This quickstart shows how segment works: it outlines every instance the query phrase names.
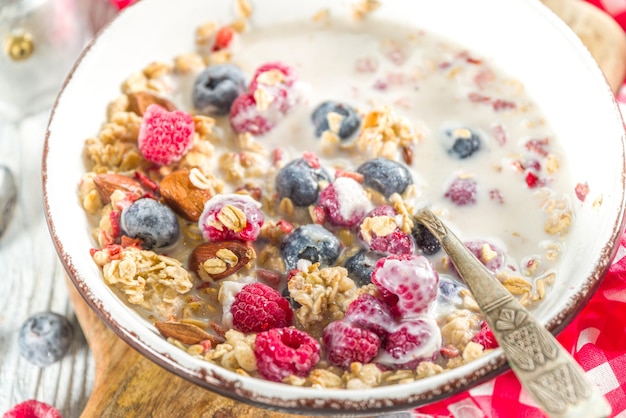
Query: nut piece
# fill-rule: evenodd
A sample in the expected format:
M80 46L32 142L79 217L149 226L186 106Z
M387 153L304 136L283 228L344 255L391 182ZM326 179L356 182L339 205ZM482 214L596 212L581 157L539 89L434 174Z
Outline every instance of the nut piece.
M146 91L139 91L128 94L128 108L130 111L142 116L148 107L152 104L157 104L169 111L176 110L176 106L173 103L166 99Z
M131 193L139 197L143 196L144 190L140 182L132 178L120 174L110 173L105 174L99 174L95 176L93 180L97 190L101 198L104 203L109 203L111 195L115 190L120 190L126 193Z
M156 321L154 324L158 331L166 338L173 338L183 343L191 345L200 343L200 342L208 340L214 345L221 343L221 339L205 331L199 327L190 323L178 322L168 322Z
M188 265L189 269L197 274L199 278L205 281L218 280L229 276L235 273L248 264L250 260L254 258L253 249L242 242L234 241L222 241L208 242L198 245L190 255Z
M204 208L205 203L212 197L212 193L208 190L199 188L192 183L190 176L190 170L178 170L167 175L162 181L160 185L160 190L162 198L166 204L182 217L193 222L197 222Z

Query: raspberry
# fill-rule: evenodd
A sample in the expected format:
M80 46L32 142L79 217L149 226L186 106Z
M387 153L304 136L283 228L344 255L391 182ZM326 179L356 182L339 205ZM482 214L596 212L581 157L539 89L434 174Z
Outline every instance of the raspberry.
M475 180L471 178L455 178L449 187L444 196L451 200L452 202L458 206L463 206L475 204L476 202L477 184Z
M396 330L388 335L381 349L381 353L377 360L381 364L398 368L409 369L414 369L421 361L434 359L437 355L441 347L441 334L435 319L424 317L406 320L400 323Z
M238 133L249 133L253 135L262 135L274 128L276 119L279 119L275 114L276 112L269 109L261 110L257 104L253 95L245 93L236 98L232 104L230 111L230 122L234 131Z
M293 374L301 377L306 376L319 360L320 345L315 339L305 332L292 327L287 328L277 328L256 334L254 352L257 362L258 371L262 377L272 381L280 382L286 377Z
M3 415L3 418L62 418L61 413L55 408L49 404L32 399L23 402L16 405L10 410Z
M370 212L363 221L359 229L359 237L368 243L369 250L387 254L404 255L413 254L415 247L412 237L405 233L397 226L392 230L386 228L379 228L378 226L384 224L393 226L393 222L397 224L396 218L397 214L393 207L386 205L381 205ZM364 238L368 235L368 239Z
M157 104L153 104L148 107L143 116L138 135L138 146L141 153L145 159L151 162L162 165L166 165L181 159L184 154L190 149L195 127L193 117L187 113L177 110L170 112Z
M267 285L260 283L251 283L246 285L236 294L233 302L230 308L230 313L232 316L233 327L238 330L245 333L249 333L265 331L269 329L286 327L291 325L293 314L288 300L282 296L279 292Z
M386 336L393 327L394 320L387 306L379 299L369 294L362 294L350 304L346 312L344 319L352 323L356 326L373 331L377 335L382 338Z
M370 209L371 203L363 187L356 180L346 177L340 177L322 191L319 198L319 205L325 210L326 218L332 225L346 227L353 227L361 220Z
M480 261L492 272L496 272L503 267L505 259L503 251L494 245L484 240L478 239L474 240L469 240L464 242L465 247L469 249L476 257ZM458 276L458 272L452 263L452 269Z
M485 350L490 349L496 348L499 346L492 331L486 321L481 322L481 328L475 336L470 340L476 343L481 344Z
M322 341L326 350L328 359L331 363L344 368L348 368L352 362L368 363L377 355L381 344L381 340L374 332L357 326L345 320L331 322L323 331Z
M219 241L236 239L246 241L253 241L257 239L264 221L264 216L260 210L261 204L249 196L237 194L223 194L214 196L205 203L204 209L199 219L198 224L204 238L210 241Z
M439 276L427 258L421 255L403 255L397 256L394 255L379 259L372 275L372 281L380 291L383 301L391 308L392 314L404 317L414 316L425 312L437 297Z
M270 62L259 67L256 71L253 77L248 90L250 94L255 94L256 91L260 89L272 99L271 106L283 113L287 112L296 104L299 99L297 92L294 87L297 79L297 75L295 69L288 65L278 62Z
M215 36L215 41L211 51L218 51L229 47L234 37L235 33L234 29L229 26L222 26L217 32Z

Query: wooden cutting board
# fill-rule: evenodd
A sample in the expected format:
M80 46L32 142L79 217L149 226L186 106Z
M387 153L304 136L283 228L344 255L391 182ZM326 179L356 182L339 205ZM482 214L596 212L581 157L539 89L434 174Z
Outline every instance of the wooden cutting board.
M69 293L79 321L94 356L96 366L94 388L81 417L122 417L147 418L193 417L288 418L297 416L260 409L220 396L191 383L163 369L141 355L116 336L97 316L88 306L70 283ZM621 28L607 15L581 0L544 0L542 1L574 29L597 60L613 90L617 92L622 84L626 70L626 38Z

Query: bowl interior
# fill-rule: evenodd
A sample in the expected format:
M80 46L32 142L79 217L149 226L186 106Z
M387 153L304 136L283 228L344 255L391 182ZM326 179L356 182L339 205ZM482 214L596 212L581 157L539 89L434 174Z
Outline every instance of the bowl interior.
M217 0L188 0L178 3L167 0L144 0L121 13L89 46L68 78L51 116L44 154L43 169L45 208L52 237L69 276L83 296L109 326L127 342L162 366L194 382L225 395L271 407L300 411L315 407L317 413L341 408L347 412L398 409L444 397L502 370L505 363L499 349L472 363L439 375L413 383L361 391L325 391L281 385L240 376L190 356L165 341L150 324L129 308L104 284L99 270L90 257L89 249L93 247L86 216L77 198L77 185L85 170L82 154L85 139L96 134L104 120L106 105L117 96L121 82L138 69L155 60L167 60L193 49L195 27L209 20L227 22L234 18L232 2ZM624 189L624 128L619 111L602 73L580 41L561 21L538 2L530 0L476 0L469 2L463 0L415 1L384 0L381 8L368 18L373 25L379 19L422 28L461 44L524 83L528 92L542 108L563 146L575 182L589 185L590 192L584 202L574 201L576 220L570 234L569 247L561 259L561 272L552 292L535 310L538 319L554 331L561 329L591 295L611 261L617 241L623 230ZM262 27L290 21L308 21L320 9L329 9L333 16L348 18L353 1L337 0L318 0L314 2L295 2L288 0L253 1L252 27Z

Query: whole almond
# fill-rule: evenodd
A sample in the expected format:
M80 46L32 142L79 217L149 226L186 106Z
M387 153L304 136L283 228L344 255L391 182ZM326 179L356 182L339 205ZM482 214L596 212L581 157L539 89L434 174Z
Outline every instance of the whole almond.
M194 249L190 255L188 262L189 269L197 274L203 281L219 280L229 276L235 273L248 264L251 259L254 258L254 250L242 241L224 241L206 242L199 245Z
M143 196L144 190L140 182L132 178L120 174L112 173L108 173L104 174L99 174L95 176L94 183L99 193L101 198L104 203L109 203L111 194L116 190L120 190L124 192L134 194L138 197Z
M208 190L199 188L193 184L190 178L190 170L185 169L172 172L163 179L160 185L160 190L163 201L182 217L193 222L197 222L204 208L205 202L212 198L212 193Z
M215 336L195 325L182 322L168 322L156 321L154 324L158 331L166 338L173 338L186 344L193 345L208 340L214 345L219 344L223 340Z
M172 111L177 109L175 105L169 100L146 91L141 91L128 94L128 109L140 116L143 116L147 108L152 104L156 104L164 108L169 111Z

